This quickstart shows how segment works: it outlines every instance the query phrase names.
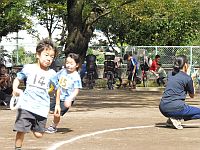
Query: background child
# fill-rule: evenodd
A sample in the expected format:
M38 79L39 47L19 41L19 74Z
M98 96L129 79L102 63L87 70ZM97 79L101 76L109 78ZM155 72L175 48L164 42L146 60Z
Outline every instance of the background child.
M130 55L132 54L125 54L124 56L124 60L125 60L129 61L127 62L127 66L128 78L129 86L131 86L131 88L135 89L136 87L136 78L137 76L139 63L138 63L136 55L137 55L135 51L135 55L133 56Z
M48 39L44 39L39 42L36 48L36 55L37 63L33 64L28 64L24 66L22 70L18 73L16 78L14 79L13 86L13 95L18 96L22 90L18 88L20 84L20 81L26 80L26 87L23 95L20 101L20 107L17 112L17 115L13 131L17 131L15 143L15 149L20 150L23 142L25 133L32 131L35 137L39 138L42 137L45 130L45 126L47 121L47 116L49 111L50 99L48 92L49 87L50 83L50 79L57 73L52 69L48 69L57 53L56 47L52 41Z
M158 63L156 72L158 76L157 81L157 83L160 87L162 83L163 86L165 86L165 80L167 76L166 71L165 71L163 67L162 69L162 64L160 63Z
M160 60L160 55L156 55L154 60L152 62L151 66L149 70L153 72L155 72L157 69L158 63Z
M8 73L8 70L4 64L0 64L0 105L3 105L8 106L12 93L12 84L11 77Z
M60 116L62 116L68 111L69 107L71 107L74 102L75 98L78 94L79 93L79 89L82 88L82 85L80 76L78 72L78 71L80 64L80 60L78 55L73 53L69 53L66 59L65 66L66 67L58 72L56 77L54 78L55 82L59 80L59 86L57 90L56 99L56 101L53 101L51 104L51 111L54 111L54 118L52 122L51 126L46 129L46 133L54 133L58 130L56 128L60 121Z
M182 55L178 56L177 56L174 63L174 67L173 71L168 73L168 79L167 84L162 97L159 107L161 112L164 116L169 118L167 121L167 126L171 126L177 129L183 129L182 125L180 120L183 119L185 121L193 119L200 119L200 108L194 107L187 104L185 102L186 97L187 93L188 93L191 98L194 98L194 91L193 82L192 78L188 75L187 76L188 62L186 56Z

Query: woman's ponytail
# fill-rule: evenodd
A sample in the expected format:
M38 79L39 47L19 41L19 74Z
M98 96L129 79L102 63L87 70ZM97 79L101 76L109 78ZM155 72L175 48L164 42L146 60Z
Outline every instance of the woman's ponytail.
M174 63L172 74L173 76L177 74L182 68L183 70L183 68L186 62L187 64L188 62L187 57L184 55L180 55L176 57Z

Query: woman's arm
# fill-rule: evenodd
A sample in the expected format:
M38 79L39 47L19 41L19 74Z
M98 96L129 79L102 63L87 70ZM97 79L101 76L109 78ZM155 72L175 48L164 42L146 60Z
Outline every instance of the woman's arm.
M194 98L194 94L191 94L189 93L190 98Z
M195 88L194 84L195 86L194 81L194 77L191 77L192 80L190 80L189 85L187 86L189 86L191 90L188 91L188 93L190 97L190 98L194 98L195 92Z

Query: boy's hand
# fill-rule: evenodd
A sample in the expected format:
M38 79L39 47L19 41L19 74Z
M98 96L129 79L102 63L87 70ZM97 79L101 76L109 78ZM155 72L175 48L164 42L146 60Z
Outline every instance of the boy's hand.
M60 114L61 110L60 105L56 105L55 108L54 115L58 117L60 116Z
M23 93L23 90L16 88L17 89L13 89L12 95L15 96L20 96L20 93Z

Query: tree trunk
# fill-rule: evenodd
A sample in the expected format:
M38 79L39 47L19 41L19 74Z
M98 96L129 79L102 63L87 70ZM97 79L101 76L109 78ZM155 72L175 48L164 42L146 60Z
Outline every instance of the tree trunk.
M87 52L88 46L90 39L92 36L94 29L92 26L92 24L87 24L87 22L86 21L82 19L82 14L84 2L84 0L68 0L67 2L68 20L68 26L67 24L68 30L68 34L65 47L65 55L66 55L71 52L78 54L79 54L82 61L83 62Z

